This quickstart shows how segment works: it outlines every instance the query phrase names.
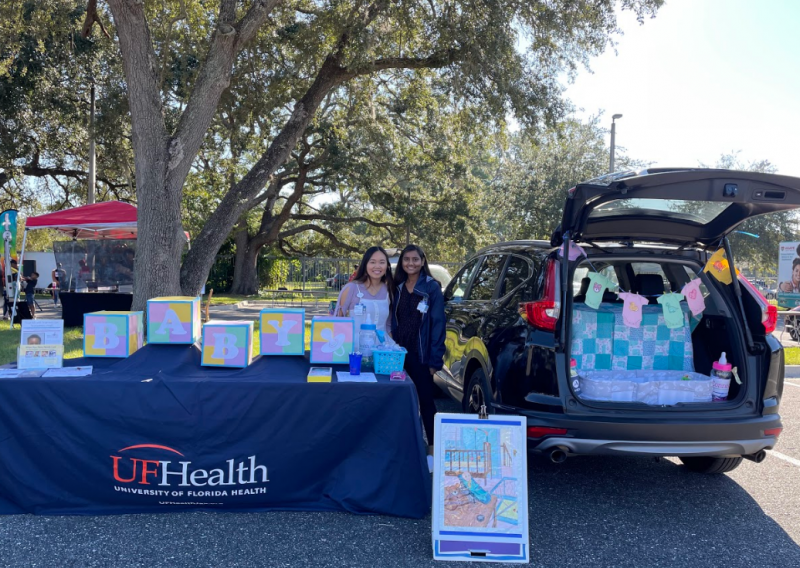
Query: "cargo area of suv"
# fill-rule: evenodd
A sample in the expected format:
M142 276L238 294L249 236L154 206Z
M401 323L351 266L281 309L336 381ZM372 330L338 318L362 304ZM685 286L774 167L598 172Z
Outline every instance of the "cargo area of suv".
M728 297L703 270L697 254L647 248L625 249L594 253L591 259L580 260L573 273L573 296L568 319L571 357L576 377L570 385L582 401L628 403L663 408L707 404L709 409L718 410L735 404L744 394L749 378L746 361L746 339L734 315L738 308L733 298ZM725 400L712 400L712 364L723 352L736 370ZM594 308L586 303L588 288L592 285L589 276L596 271L613 283L612 289L604 292L600 305ZM659 305L658 300L671 292L682 292L695 295L693 305L703 307L694 314L685 300L676 307ZM663 311L675 309L675 323L670 326L665 319ZM764 336L766 328L751 330ZM689 284L699 279L699 287Z

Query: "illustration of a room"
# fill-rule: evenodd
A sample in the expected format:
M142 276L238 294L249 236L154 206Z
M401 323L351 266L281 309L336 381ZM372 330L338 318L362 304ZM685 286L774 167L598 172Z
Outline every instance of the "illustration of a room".
M518 453L512 437L513 433L510 428L494 427L481 428L470 426L449 425L443 429L444 508L445 525L453 527L490 527L494 529L514 529L518 524L518 496L515 463Z

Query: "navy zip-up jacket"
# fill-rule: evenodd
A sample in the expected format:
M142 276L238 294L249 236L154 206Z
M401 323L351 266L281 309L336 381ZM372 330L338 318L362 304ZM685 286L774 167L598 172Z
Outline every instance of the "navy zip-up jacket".
M424 297L428 306L428 311L422 315L419 337L420 347L420 363L439 371L443 366L443 359L445 352L445 330L446 326L443 294L439 282L430 276L425 277L421 274L414 287L413 293ZM402 282L397 288L391 321L392 335L396 337L398 328L397 310L401 291L406 282Z

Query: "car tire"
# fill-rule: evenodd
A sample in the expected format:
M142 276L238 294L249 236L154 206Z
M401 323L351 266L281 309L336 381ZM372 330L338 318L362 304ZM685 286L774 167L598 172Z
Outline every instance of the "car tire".
M679 458L686 468L696 473L715 474L727 473L737 468L743 461L743 457L722 458L707 456L688 456Z
M491 413L491 409L488 403L490 392L488 388L488 383L483 369L479 367L470 375L470 379L467 385L462 403L464 413L479 414L482 403L486 405L487 413Z
M771 292L768 292L766 295L766 299L768 300L772 300L775 299L775 294Z

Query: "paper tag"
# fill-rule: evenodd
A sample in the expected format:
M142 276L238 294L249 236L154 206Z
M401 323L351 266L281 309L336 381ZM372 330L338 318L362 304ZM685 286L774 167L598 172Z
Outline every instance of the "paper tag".
M428 309L428 305L424 299L418 304L417 308L418 310L419 311L424 314L427 313Z

